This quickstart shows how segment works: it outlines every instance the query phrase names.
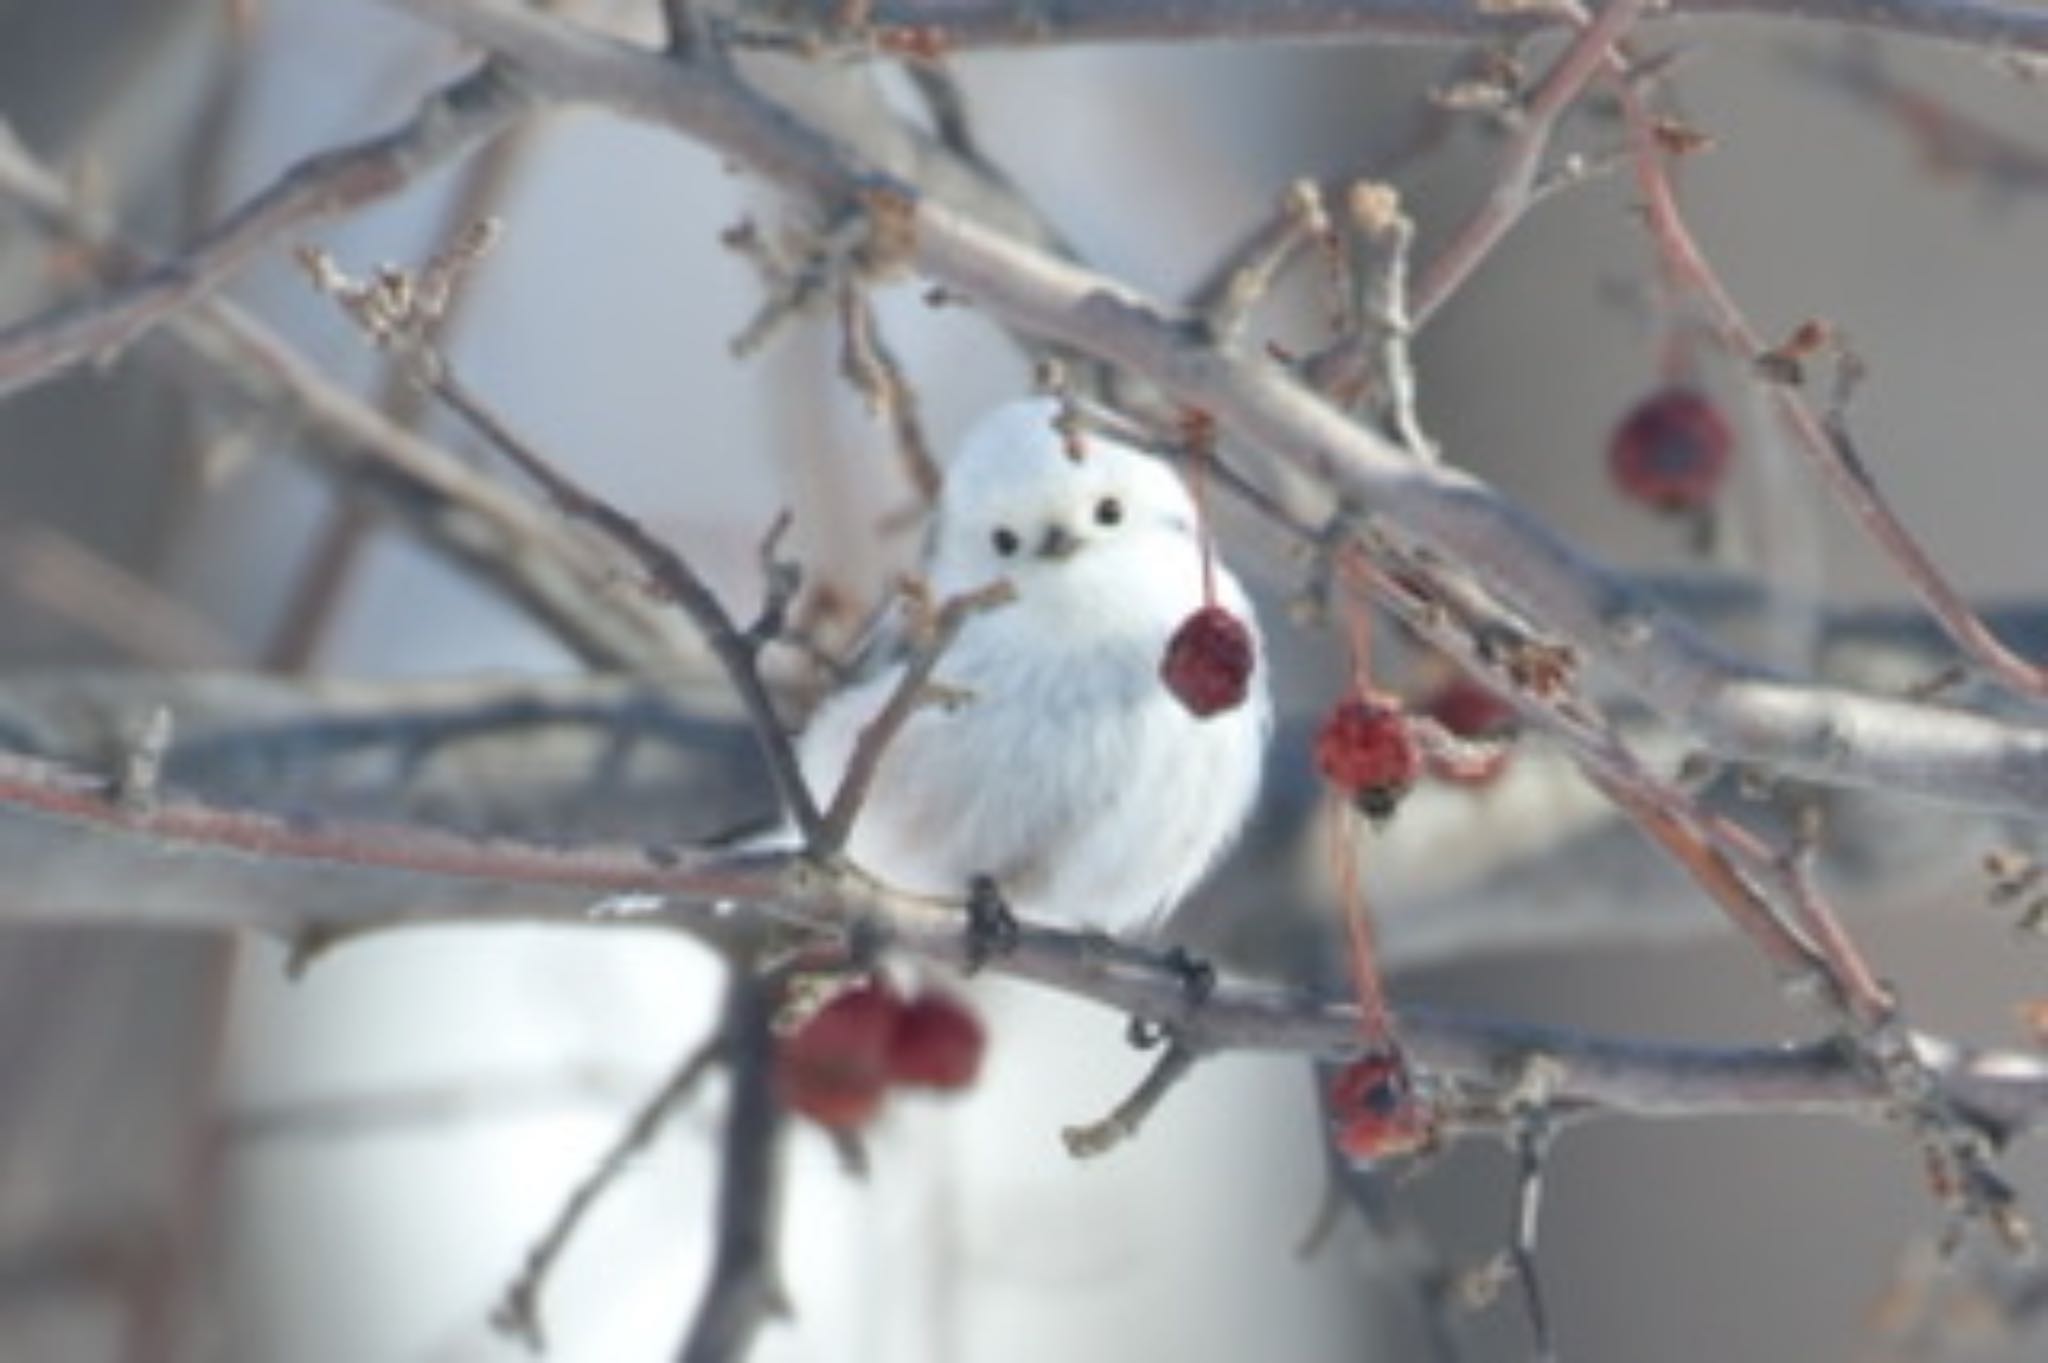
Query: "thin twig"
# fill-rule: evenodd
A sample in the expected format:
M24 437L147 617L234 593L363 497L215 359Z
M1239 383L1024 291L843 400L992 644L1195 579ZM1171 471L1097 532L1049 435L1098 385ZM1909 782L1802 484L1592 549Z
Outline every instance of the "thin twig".
M851 280L841 283L839 297L842 343L841 372L874 411L887 422L903 473L921 503L928 506L936 502L943 478L925 435L917 395L894 352L881 334L872 304L861 285Z
M407 363L412 376L541 488L562 514L593 524L636 563L660 598L673 602L695 623L748 713L778 794L808 847L817 843L823 830L819 810L804 780L791 743L758 668L759 645L737 625L712 590L681 553L651 534L634 518L576 484L463 384L444 358L414 329L432 322L441 310L430 303L417 311L406 302L414 296L437 299L448 291L425 287L432 279L431 269L410 283L405 275L387 274L368 284L350 282L325 256L309 252L305 259L318 287L331 295ZM386 293L399 300L385 308Z
M669 683L691 670L688 636L670 612L610 588L604 569L523 499L468 467L465 462L398 425L339 385L262 324L230 303L204 295L164 317L173 340L201 377L301 433L300 447L318 470L353 487L414 526L422 543L503 596L594 666L626 669L650 680ZM0 136L0 192L25 205L46 232L84 248L94 268L112 277L151 267L147 256L91 220L60 180L11 141ZM173 260L154 267L156 273L178 270Z
M391 133L303 160L178 255L108 294L0 329L0 398L85 361L110 357L181 308L216 291L231 274L288 233L390 195L423 174L466 153L510 126L528 107L527 95L495 66L488 64L427 99L412 120Z
M1061 1138L1069 1154L1077 1159L1095 1158L1105 1154L1137 1135L1164 1098L1190 1073L1203 1054L1177 1037L1170 1041L1135 1089L1104 1117L1096 1121L1064 1128Z
M374 502L361 492L344 490L330 506L279 612L274 633L263 654L268 664L282 671L302 671L312 662L346 596L349 583L378 522ZM429 238L439 251L451 247L472 223L490 218L516 178L532 139L516 130L488 144L469 162ZM425 392L407 377L403 364L389 363L380 383L375 405L398 427L416 430L423 412ZM444 341L459 324L470 290L451 299L438 331Z
M138 576L54 527L19 520L0 512L0 592L111 645L136 663L215 670L239 663L245 653L231 635L200 610L152 582Z
M1771 353L1701 251L1679 211L1652 116L1641 94L1626 79L1617 79L1647 221L1665 267L1706 306L1721 341L1763 386L1768 404L1840 504L1893 562L1959 648L2004 684L2030 697L2048 696L2048 667L2021 657L2007 647L1906 526L1880 492L1851 439L1840 406L1824 420L1816 416L1793 385L1773 380L1760 367Z
M1409 307L1408 261L1415 228L1392 185L1363 181L1353 184L1344 194L1344 250L1349 291L1346 327L1333 342L1304 366L1310 382L1349 407L1360 394L1370 394L1388 435L1420 459L1435 460L1437 450L1422 428L1416 405L1416 380L1410 342L1414 327Z
M1515 1129L1516 1191L1508 1254L1521 1291L1530 1328L1533 1358L1539 1363L1553 1363L1557 1356L1537 1263L1537 1247L1546 1158L1552 1134L1540 1113L1524 1117Z
M2048 734L1974 715L1795 684L1735 663L1689 628L1631 593L1572 544L1453 469L1428 469L1329 408L1258 356L1220 355L1170 313L1126 286L1061 261L931 200L918 200L911 216L910 246L919 267L1021 329L1124 366L1164 386L1176 400L1208 410L1245 444L1311 473L1350 504L1372 507L1475 573L1554 635L1605 664L1614 676L1716 753L1825 782L1864 785L1985 808L2033 814L2048 804ZM840 201L875 173L849 164L812 130L796 126L735 85L494 0L392 0L517 62L530 81L555 99L596 102L701 139L802 190Z
M891 742L916 712L931 703L930 686L933 670L972 616L1008 604L1015 594L1007 582L999 581L983 588L947 599L932 610L927 602L920 608L929 615L912 634L916 642L904 662L901 678L879 711L859 732L844 772L809 846L822 857L843 849Z
M1604 64L1613 45L1623 37L1647 8L1648 0L1610 0L1597 17L1586 24L1537 85L1504 152L1501 169L1487 198L1422 272L1409 301L1413 327L1423 328L1472 274L1537 200L1535 191L1541 179L1542 161L1560 120Z
M571 1191L541 1236L529 1247L522 1266L491 1313L491 1325L537 1352L545 1351L546 1341L540 1298L555 1265L584 1219L602 1196L623 1176L629 1165L651 1145L673 1114L692 1094L714 1063L724 1058L731 1042L722 1029L697 1047L645 1103L588 1174Z
M1251 239L1228 271L1218 277L1213 294L1195 299L1195 307L1204 314L1209 331L1219 346L1234 345L1258 305L1266 298L1288 265L1303 248L1328 237L1331 228L1319 186L1312 180L1303 179L1290 184L1273 216Z
M1900 132L1913 142L1930 181L2010 195L2048 193L2048 151L1966 112L1946 95L1910 83L1884 70L1878 53L1865 43L1830 51L1798 50L1789 57L1802 75L1820 78L1896 124Z

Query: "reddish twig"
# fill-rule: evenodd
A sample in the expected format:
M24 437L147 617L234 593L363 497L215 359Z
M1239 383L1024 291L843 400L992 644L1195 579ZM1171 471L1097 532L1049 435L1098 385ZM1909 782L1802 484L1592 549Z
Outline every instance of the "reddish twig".
M1842 506L1898 567L1933 615L1959 647L2004 684L2028 696L2048 696L2048 669L2010 651L1890 507L1858 454L1840 409L1818 418L1793 385L1767 377L1762 367L1773 352L1755 331L1691 235L1677 204L1653 117L1640 93L1625 79L1617 79L1646 217L1660 256L1674 279L1683 283L1706 306L1718 337L1764 387L1770 408Z
M1604 9L1582 29L1549 69L1529 99L1505 151L1500 172L1482 205L1420 274L1409 302L1414 327L1424 326L1487 257L1534 202L1543 160L1558 122L1608 60L1612 46L1626 34L1648 6L1648 0L1610 0Z
M0 753L0 803L100 841L191 857L219 851L290 869L337 863L473 883L481 892L467 914L412 920L400 902L267 900L260 908L222 898L185 901L173 917L98 898L99 916L67 912L66 921L257 931L287 937L375 930L413 921L613 921L721 934L730 916L720 904L751 908L813 931L845 935L859 923L872 941L954 967L967 962L962 905L894 892L847 868L826 871L798 854L543 847L507 839L477 841L403 826L295 819L214 806L166 792L144 810L124 807L110 779ZM1607 1111L1669 1117L1720 1112L1808 1109L1874 1118L1890 1100L1882 1082L1837 1043L1749 1049L1678 1046L1603 1038L1523 1024L1479 1022L1411 1007L1399 1018L1404 1046L1424 1065L1480 1087L1542 1055L1554 1068L1553 1105L1567 1116ZM1014 950L991 959L988 968L1154 1020L1200 1048L1278 1051L1337 1057L1355 1054L1359 1023L1355 1004L1224 975L1199 1001L1189 996L1184 968L1144 950L1104 943L1098 936L1025 926ZM1909 1043L1952 1101L2016 1134L2048 1122L2048 1064L2036 1057L1970 1052L1932 1038L1913 1035ZM580 896L540 908L502 890L556 885L576 896L635 895L634 911L609 912Z

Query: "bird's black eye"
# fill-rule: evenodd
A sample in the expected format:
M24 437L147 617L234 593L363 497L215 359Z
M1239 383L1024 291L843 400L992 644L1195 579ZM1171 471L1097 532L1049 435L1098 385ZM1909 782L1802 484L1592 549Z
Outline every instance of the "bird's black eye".
M991 541L997 553L1005 558L1014 555L1020 546L1020 540L1014 532L1005 527L999 527L992 532Z
M1096 523L1105 527L1118 525L1123 518L1124 511L1120 500L1114 497L1104 497L1097 503L1094 514Z

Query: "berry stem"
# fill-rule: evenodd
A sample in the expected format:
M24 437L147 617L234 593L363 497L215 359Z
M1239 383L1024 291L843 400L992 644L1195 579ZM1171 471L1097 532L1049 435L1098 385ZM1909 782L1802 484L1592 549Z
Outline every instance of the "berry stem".
M1374 1050L1396 1051L1392 1013L1386 999L1378 967L1374 929L1360 876L1359 823L1349 807L1333 793L1330 823L1334 870L1346 925L1350 971L1360 1008L1360 1030L1367 1046ZM1353 688L1362 700L1375 696L1372 668L1372 626L1367 599L1371 569L1355 545L1340 549L1339 570L1350 586L1345 609Z
M1197 513L1200 554L1202 597L1204 606L1213 607L1216 603L1215 545L1209 491L1209 476L1215 436L1214 420L1209 414L1198 409L1192 409L1183 416L1183 432L1189 451L1189 482L1191 495Z
M1330 849L1347 931L1348 960L1354 988L1359 1002L1361 1035L1369 1051L1397 1051L1392 1013L1387 1001L1378 968L1374 930L1361 881L1356 842L1359 822L1341 799L1332 791L1329 800Z
M1339 570L1350 589L1344 600L1353 690L1362 699L1371 698L1375 693L1372 669L1372 624L1370 613L1371 570L1362 553L1354 546L1347 546L1339 551Z

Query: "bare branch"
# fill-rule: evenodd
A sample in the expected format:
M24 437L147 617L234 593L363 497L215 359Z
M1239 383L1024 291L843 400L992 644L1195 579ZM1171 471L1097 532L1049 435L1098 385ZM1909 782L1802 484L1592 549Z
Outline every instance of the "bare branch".
M289 671L303 670L313 659L343 602L350 579L377 523L374 504L359 492L344 492L327 510L326 519L306 555L264 655L270 665ZM463 169L459 182L428 239L445 251L471 223L490 217L517 177L532 140L525 130L515 130L484 147ZM399 427L417 430L426 400L424 391L410 382L400 364L387 364L374 405ZM439 330L444 342L458 322L467 290L454 301Z
M1138 1086L1106 1116L1094 1122L1064 1128L1061 1137L1069 1153L1077 1159L1092 1158L1105 1154L1137 1135L1160 1103L1193 1069L1201 1054L1175 1038L1170 1041Z
M864 289L850 281L839 286L839 305L842 339L841 371L865 400L871 412L879 414L887 422L903 473L921 503L928 506L936 502L943 477L925 436L917 396L895 354L881 334L874 309Z
M1515 606L1589 659L1597 659L1648 703L1723 757L1768 765L1821 783L1862 785L1949 803L2034 816L2048 804L2048 732L1968 713L1796 684L1734 660L1599 566L1568 541L1460 472L1426 467L1334 410L1262 357L1216 350L1171 312L1126 286L1034 249L930 200L916 200L913 226L915 262L929 275L1021 329L1121 365L1158 383L1178 400L1211 412L1246 444L1324 479L1339 496L1398 522L1447 557L1472 569ZM839 158L814 134L761 107L744 90L493 0L391 0L514 61L553 98L591 102L704 139L797 188L840 199L873 178Z
M1098 0L1055 7L1021 4L1014 0L877 0L870 18L878 41L885 47L915 41L944 51L1007 46L1038 47L1079 43L1214 40L1246 42L1297 41L1306 38L1437 43L1516 39L1565 24L1558 8L1537 4L1471 4L1461 0L1292 0L1282 7L1256 0ZM1995 0L1668 0L1667 13L1682 19L1748 15L1890 32L1996 51L2048 53L2048 16L2032 6Z
M1516 1190L1508 1253L1521 1291L1530 1328L1536 1363L1554 1363L1557 1356L1537 1262L1539 1223L1550 1134L1540 1115L1533 1115L1522 1122L1513 1135L1517 1169Z
M589 1173L576 1185L542 1235L530 1248L519 1271L490 1315L492 1325L539 1353L547 1345L539 1298L547 1279L581 1222L601 1196L622 1177L630 1163L651 1145L671 1116L694 1092L713 1064L721 1059L729 1041L722 1029L693 1051L637 1113Z
M200 668L231 666L244 652L226 631L202 612L52 527L17 520L0 512L0 595L7 595L102 640L139 662Z
M410 122L392 133L306 159L176 257L109 294L0 329L0 398L85 361L109 358L175 311L214 292L234 271L289 232L389 196L428 171L464 154L508 127L527 107L525 95L494 66L487 66L430 97Z
M405 360L412 375L541 488L562 513L597 527L644 571L655 594L676 604L699 630L749 714L778 793L807 846L818 846L824 831L821 814L803 778L789 736L758 668L759 643L737 625L710 587L679 551L649 533L637 520L568 479L460 381L441 355L430 348L421 329L439 320L442 290L423 288L432 275L425 272L416 280L390 273L362 286L346 280L324 256L308 257L318 287L331 294L368 329L373 339Z
M1620 87L1648 223L1666 268L1707 306L1720 339L1767 387L1768 403L1838 501L1879 548L1890 557L1958 647L2006 685L2034 697L2048 696L2048 667L2019 656L1999 638L1887 503L1852 442L1839 403L1826 420L1816 417L1792 383L1776 381L1783 368L1768 363L1781 355L1762 341L1699 248L1679 212L1652 117L1640 94L1623 81Z
M1008 583L999 581L989 587L941 602L934 612L926 601L922 608L928 615L914 632L915 644L903 667L902 678L882 707L858 734L843 775L810 845L823 856L843 849L889 745L915 712L934 701L930 693L932 672L961 629L976 614L1008 604L1014 594Z
M226 301L198 296L184 311L168 311L169 334L206 383L229 390L238 402L278 416L303 433L316 470L343 481L419 529L422 542L518 605L575 652L596 665L627 668L651 680L672 682L687 671L695 646L673 614L636 595L614 591L601 564L525 501L358 399L253 317ZM93 226L60 181L14 145L0 138L0 192L28 207L50 233L87 247L97 268L111 275L149 264L135 248ZM156 268L178 274L174 261Z
M0 802L92 835L103 864L120 845L159 848L181 860L216 848L297 888L253 902L218 895L167 903L147 896L148 875L113 860L125 900L91 877L77 877L73 899L9 904L11 916L255 930L290 937L324 929L357 931L409 922L403 900L306 894L308 866L358 866L473 887L468 910L453 912L444 900L426 920L440 923L521 920L666 926L719 935L728 920L718 903L741 905L809 929L837 935L859 930L884 946L958 967L970 954L961 906L893 892L848 869L825 873L801 857L589 848L567 851L500 839L484 843L397 826L285 819L164 796L146 813L122 809L111 782L51 764L0 755ZM1613 1040L1527 1025L1482 1023L1411 1009L1399 1019L1404 1044L1418 1062L1469 1085L1511 1087L1535 1056L1555 1065L1554 1110L1565 1116L1612 1112L1669 1117L1721 1112L1800 1110L1877 1118L1893 1101L1886 1086L1850 1048L1831 1042L1799 1048L1721 1049ZM1189 998L1183 973L1165 958L1088 935L1026 926L1015 948L989 967L1162 1022L1196 1046L1347 1056L1357 1047L1356 1007L1287 988L1225 977L1200 1001ZM2006 1133L2027 1132L2048 1121L2048 1061L2016 1055L1972 1052L1916 1034L1910 1044L1949 1102ZM592 896L628 896L615 911Z
M1607 60L1613 44L1622 39L1647 8L1647 0L1610 0L1595 19L1587 23L1546 74L1528 102L1504 154L1501 172L1482 205L1422 272L1409 303L1415 328L1423 327L1493 251L1503 237L1536 201L1542 162L1559 121Z
M727 1064L731 1077L724 1131L720 1144L721 1171L711 1271L690 1330L678 1354L679 1363L724 1363L745 1358L754 1335L769 1318L787 1313L773 1246L779 1214L780 1154L784 1117L773 1088L772 995L767 983L742 961L731 971L721 1029L727 1040Z
M1207 327L1219 344L1232 345L1239 340L1250 317L1300 250L1317 241L1327 238L1331 230L1320 187L1312 180L1299 180L1287 188L1275 213L1247 242L1211 285L1198 293L1193 306L1207 317Z

